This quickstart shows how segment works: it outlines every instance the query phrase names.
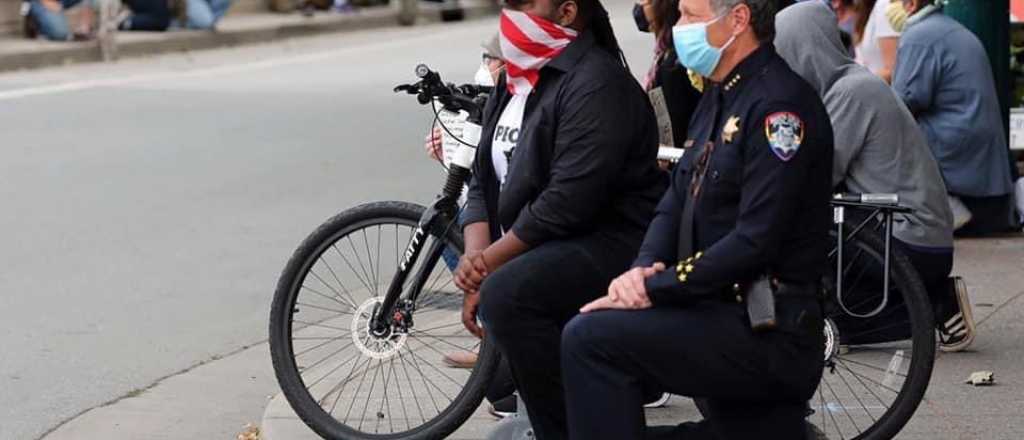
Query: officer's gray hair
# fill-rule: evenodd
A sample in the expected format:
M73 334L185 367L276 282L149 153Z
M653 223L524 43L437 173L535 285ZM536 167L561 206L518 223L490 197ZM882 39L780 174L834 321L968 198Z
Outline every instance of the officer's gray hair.
M775 26L776 4L777 0L710 0L710 4L715 15L720 15L728 12L736 6L740 4L746 4L751 12L750 25L759 41L763 43L769 43L773 41L775 36Z

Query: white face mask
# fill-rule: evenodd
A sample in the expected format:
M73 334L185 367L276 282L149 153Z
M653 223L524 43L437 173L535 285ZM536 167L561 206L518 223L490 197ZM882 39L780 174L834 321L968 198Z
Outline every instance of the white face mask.
M487 65L482 63L479 68L474 77L474 82L476 85L494 87L494 80L492 75Z

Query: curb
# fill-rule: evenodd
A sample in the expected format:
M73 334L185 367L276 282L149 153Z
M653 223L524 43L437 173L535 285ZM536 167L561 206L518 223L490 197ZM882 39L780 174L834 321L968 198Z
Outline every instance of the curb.
M279 392L268 402L260 423L261 440L316 440L321 438L303 423L293 411L283 394Z
M117 50L120 59L135 58L160 54L247 45L300 37L398 26L399 12L397 8L388 7L376 9L372 8L350 15L320 15L312 17L302 17L296 13L289 15L282 14L274 23L258 25L233 25L229 17L218 31L180 31L153 33L122 33L118 35ZM0 72L81 63L102 62L99 46L95 42L69 43L50 44L45 49L31 48L21 52L4 53L0 62ZM492 15L497 9L494 2L476 2L462 6L466 20ZM416 23L433 23L442 21L442 8L421 4Z

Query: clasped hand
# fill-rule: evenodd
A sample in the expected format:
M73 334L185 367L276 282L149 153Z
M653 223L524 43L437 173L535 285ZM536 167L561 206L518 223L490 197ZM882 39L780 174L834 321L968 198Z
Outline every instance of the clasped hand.
M645 280L665 269L665 264L658 262L649 267L636 267L622 274L611 282L608 289L608 294L587 304L580 309L581 314L593 311L606 309L635 310L650 308L652 304L645 287Z

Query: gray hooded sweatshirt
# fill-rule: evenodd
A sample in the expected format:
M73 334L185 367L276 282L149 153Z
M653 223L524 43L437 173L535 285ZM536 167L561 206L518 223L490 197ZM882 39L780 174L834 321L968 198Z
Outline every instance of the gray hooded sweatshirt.
M786 8L777 15L775 45L780 56L819 93L830 116L835 138L835 151L833 169L833 184L854 193L897 193L902 204L913 209L913 213L897 216L894 234L899 240L915 246L934 248L952 248L952 218L942 177L938 166L913 116L895 93L884 81L850 59L840 40L836 17L826 5L818 2L802 2Z

